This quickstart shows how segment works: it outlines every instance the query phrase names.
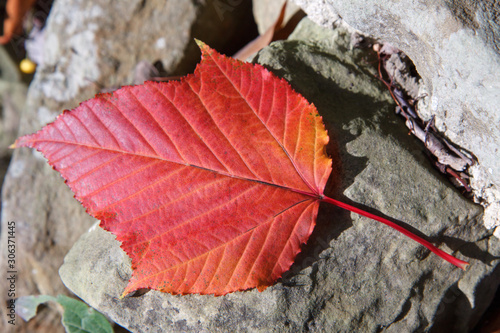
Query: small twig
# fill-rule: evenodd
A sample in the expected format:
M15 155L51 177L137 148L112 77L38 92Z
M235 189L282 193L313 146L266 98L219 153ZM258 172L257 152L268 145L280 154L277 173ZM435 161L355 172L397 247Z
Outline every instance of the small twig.
M444 138L442 138L442 141L446 144L449 149L466 161L468 165L473 165L474 163L474 161L465 155L451 144Z
M404 97L403 92L395 87L394 87L392 91L394 93L392 94L394 99L397 100L398 105L404 110L412 117L416 119L418 118L418 117L412 106L406 101Z
M456 180L460 182L467 192L471 192L471 190L466 181L459 176L454 170L448 167L446 167L446 172L454 177Z
M425 139L424 143L427 147L427 142L429 130L430 128L434 128L434 121L435 117L436 116L432 115L431 119L426 123L424 131L425 131Z
M467 191L471 191L467 183L457 172L465 170L468 166L473 164L473 160L466 156L447 141L439 136L435 133L434 120L434 116L426 124L421 120L410 103L407 100L402 90L397 87L392 83L393 77L385 70L385 62L390 54L398 51L393 48L387 48L390 53L384 54L384 48L377 44L373 48L377 53L379 61L378 66L378 77L388 89L393 99L397 103L396 112L406 119L406 125L412 134L425 144L424 145L430 154L436 158L435 164L441 172L449 175L455 178ZM384 74L388 78L389 82L384 78Z

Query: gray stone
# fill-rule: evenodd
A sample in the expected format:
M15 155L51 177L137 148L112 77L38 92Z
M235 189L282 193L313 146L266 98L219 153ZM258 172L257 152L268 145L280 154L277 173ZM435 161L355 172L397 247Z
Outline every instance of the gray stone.
M423 79L428 97L418 104L420 115L425 119L430 119L431 115L435 115L436 125L450 140L475 156L479 163L469 169L471 184L477 201L485 206L485 227L496 228L495 235L500 238L500 110L498 106L500 99L500 23L498 19L500 12L500 3L494 0L476 1L447 1L374 1L346 0L342 1L295 0L315 23L331 28L342 21L370 36L393 45L408 55L414 62L418 72Z
M4 46L0 46L0 76L1 80L8 82L19 82L21 79L19 71L16 65L9 55L7 51Z
M251 2L247 0L229 4L218 0L192 1L133 0L129 1L87 0L59 0L54 3L46 25L43 62L39 67L29 89L26 107L20 127L21 134L33 133L52 120L65 109L75 108L80 102L92 97L102 88L131 84L134 77L134 67L141 61L155 62L160 60L166 74L174 75L191 71L199 59L199 51L194 41L195 37L203 40L214 47L222 48L245 32L250 20ZM59 175L51 168L40 154L27 149L19 149L15 152L4 183L2 195L2 231L7 229L7 221L16 221L16 268L18 272L16 296L35 294L55 295L69 293L58 277L58 270L66 254L76 241L94 222L76 200ZM18 332L33 331L63 332L57 312L43 310L26 326L18 319L16 328ZM5 332L5 307L0 307L0 331ZM2 232L2 253L6 254L7 233ZM1 292L0 301L4 304L8 292ZM7 281L3 278L0 283L0 289L4 291ZM7 271L3 257L0 263L0 270ZM47 324L41 328L40 322Z
M0 80L0 141L0 158L11 158L12 150L8 148L15 140L17 137L20 116L25 107L27 87L23 82L11 82Z
M0 46L0 179L4 178L8 163L12 154L12 150L7 147L12 144L17 136L20 115L25 106L27 87L21 80L20 74L15 63L12 60L3 46Z
M60 274L64 284L92 306L132 332L351 332L412 332L416 331L469 332L490 302L500 281L500 243L482 225L482 208L465 199L431 167L420 145L408 135L402 123L393 112L394 106L387 91L374 76L375 68L370 64L368 52L350 49L349 32L340 28L333 30L323 29L304 19L289 40L272 44L257 55L256 60L288 80L295 89L316 105L332 138L328 150L334 159L334 171L325 191L327 195L376 213L402 221L410 229L439 245L442 249L470 262L470 267L464 272L445 262L416 243L384 225L326 204L321 206L315 231L292 267L279 282L262 292L255 290L233 293L218 297L197 295L177 296L150 291L141 296L120 298L131 273L130 262L114 236L95 226L79 240L65 258Z

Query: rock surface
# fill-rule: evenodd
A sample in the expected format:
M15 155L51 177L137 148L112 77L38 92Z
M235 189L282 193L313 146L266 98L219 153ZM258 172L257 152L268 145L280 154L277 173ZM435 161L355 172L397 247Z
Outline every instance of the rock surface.
M500 111L498 105L500 95L500 3L494 0L476 1L414 1L408 0L383 2L375 1L345 0L335 1L295 0L306 12L313 21L326 27L331 27L343 20L351 26L381 41L388 42L406 53L413 61L419 74L423 78L428 96L424 102L419 104L419 112L424 119L430 119L431 115L435 115L436 125L450 140L475 156L479 163L470 169L471 183L477 200L485 206L485 226L490 229L496 228L495 235L500 238Z
M92 97L102 88L114 87L132 83L136 64L144 60L151 63L161 61L165 74L171 75L191 71L199 60L199 52L193 39L198 38L215 47L224 49L247 32L250 24L254 24L251 15L251 1L245 0L230 5L217 0L176 2L156 0L109 1L105 0L61 0L54 3L46 26L43 60L29 89L26 111L21 122L21 134L33 133L52 120L65 109L75 108L80 102ZM27 149L15 150L5 181L2 196L2 230L6 230L6 222L16 221L16 268L18 272L15 296L44 294L55 295L68 292L60 280L58 270L66 254L82 233L88 230L94 221L77 202L59 175L53 171L40 154ZM45 322L45 332L64 332L56 311L48 312L44 310L26 326L18 317L16 331L41 332L40 322ZM7 332L5 307L0 307L0 332ZM6 279L0 281L2 305L6 303ZM6 254L6 233L2 231L2 253ZM5 261L0 260L0 268L6 272ZM245 39L238 42L245 45Z
M16 65L10 58L4 47L0 45L0 180L0 185L3 179L13 151L7 147L13 143L17 135L19 124L19 119L25 105L27 89L26 85L21 81L21 77Z
M307 331L320 332L375 331L398 332L430 331L435 332L469 332L490 302L494 291L500 283L500 242L482 226L482 208L466 200L444 179L432 169L420 146L410 137L401 122L393 113L394 106L387 91L374 76L375 70L370 64L370 54L349 49L349 33L342 29L324 29L304 19L289 40L272 44L257 55L256 60L288 80L295 89L316 105L324 120L332 141L328 151L335 159L333 175L325 194L407 223L407 227L472 264L465 273L430 253L414 242L386 226L325 204L321 206L316 229L292 267L278 283L262 292L255 290L234 293L219 297L195 295L178 296L152 291L140 296L120 299L131 273L130 261L112 235L95 226L82 236L65 258L60 274L64 284L92 306L132 332L292 332Z

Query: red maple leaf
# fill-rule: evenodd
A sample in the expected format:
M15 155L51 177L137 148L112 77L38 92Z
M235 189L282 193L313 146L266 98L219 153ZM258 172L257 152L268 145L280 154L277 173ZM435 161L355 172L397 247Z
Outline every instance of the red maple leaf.
M257 287L260 291L273 284L290 266L313 230L320 202L326 201L387 224L418 241L445 259L462 268L467 264L447 254L395 224L384 219L324 196L323 190L331 171L331 161L324 152L329 139L317 110L283 80L277 77L261 66L241 62L219 54L201 42L202 60L194 72L177 82L147 82L141 86L124 87L110 94L102 94L59 116L56 121L36 133L18 139L14 146L34 147L45 155L53 167L59 171L89 214L101 220L101 226L116 235L124 251L131 257L133 273L124 295L142 287L177 294L195 293L222 295L227 293Z

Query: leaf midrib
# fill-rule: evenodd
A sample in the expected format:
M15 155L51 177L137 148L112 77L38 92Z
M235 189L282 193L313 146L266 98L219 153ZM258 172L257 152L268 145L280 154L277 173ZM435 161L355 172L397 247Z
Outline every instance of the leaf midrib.
M214 63L218 67L220 72L225 76L228 82L230 82L234 89L240 96L245 102L266 129L281 148L288 158L292 164L295 170L302 180L307 187L313 192L315 191L315 187L311 186L311 184L305 178L293 159L280 141L276 137L273 133L264 122L256 111L248 102L246 98L242 95L240 90L237 88L228 75L224 72L220 66L214 58L211 53L207 54L211 57ZM314 194L310 196L313 196L319 198L320 195ZM298 190L294 192L306 193ZM274 91L273 94L274 97Z
M214 170L200 166L192 164L173 161L163 158L159 156L149 155L106 147L97 146L76 142L60 140L48 139L38 139L36 140L29 140L26 142L41 143L39 142L55 143L79 146L102 151L104 150L112 152L119 154L148 158L190 167L193 167L207 171L216 173L220 175L237 179L254 182L270 186L276 187L294 192L317 199L321 199L321 197L315 193L307 192L297 189L277 184L255 179L247 178L240 176L216 170Z

